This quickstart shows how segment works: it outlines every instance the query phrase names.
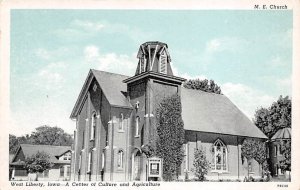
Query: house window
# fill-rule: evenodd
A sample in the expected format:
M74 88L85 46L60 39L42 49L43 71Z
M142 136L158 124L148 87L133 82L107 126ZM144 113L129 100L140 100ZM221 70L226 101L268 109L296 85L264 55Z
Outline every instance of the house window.
M13 175L18 176L27 176L28 175L27 170L23 169L15 169L15 174Z
M165 50L161 53L159 61L159 72L166 74L167 74L167 56Z
M94 140L95 139L96 129L96 125L97 119L96 114L95 112L92 116L92 120L91 124L92 126L91 125L90 136L90 140Z
M64 177L64 166L61 166L60 169L60 177Z
M135 132L136 132L135 136L138 137L139 135L139 127L140 119L137 115L136 119Z
M121 112L120 117L119 130L120 131L124 131L124 116Z
M217 139L214 144L213 149L213 162L212 169L219 172L226 171L228 170L227 163L227 149L223 142L219 139Z
M45 170L44 173L44 178L48 178L49 176L49 170Z
M274 157L277 157L278 149L277 150L277 145L275 145L274 148Z
M69 177L71 173L71 169L70 166L67 166L67 176Z
M71 153L69 152L67 153L63 156L63 160L71 160Z
M118 153L118 167L119 169L123 168L123 162L124 154L123 150L119 150Z

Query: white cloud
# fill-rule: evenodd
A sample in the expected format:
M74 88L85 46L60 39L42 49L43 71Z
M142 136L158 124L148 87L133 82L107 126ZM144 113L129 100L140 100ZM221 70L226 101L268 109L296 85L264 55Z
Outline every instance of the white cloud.
M133 75L137 66L138 61L135 54L132 54L131 56L123 54L109 53L100 53L99 47L92 45L85 47L84 52L86 62L90 64L100 70L113 72L128 75Z
M86 20L80 20L76 19L71 22L71 26L79 27L80 28L86 31L91 32L97 32L102 30L105 26L105 24L101 22L94 22Z
M269 62L268 61L266 65L274 68L285 66L287 66L287 62L283 60L282 59L280 56L276 56L272 58L271 59Z
M111 23L104 20L99 21L83 20L77 19L70 22L69 25L63 28L60 28L54 31L53 33L57 36L64 39L65 40L70 40L74 43L74 40L80 40L93 38L101 32L108 34L125 35L135 42L138 43L158 38L156 37L160 34L156 31L144 31L139 28L134 26L130 26L120 23Z
M51 50L43 48L40 48L33 50L33 54L38 58L48 61L50 60L57 59L59 57L65 56L70 54L70 49L66 47L61 47Z
M222 38L216 38L211 40L206 43L205 52L208 53L222 52L225 51L236 52L240 50L246 45L247 45L247 41L243 39L234 37L224 37Z
M9 131L10 133L18 136L27 134L31 134L34 130L36 128L43 125L57 126L65 130L65 132L72 134L75 128L75 122L69 119L70 112L62 105L56 101L50 98L46 98L38 104L29 106L25 103L22 107L22 103L16 112L11 113L11 119Z
M65 79L63 76L64 70L65 72L66 64L63 62L53 62L55 63L50 63L46 66L40 70L39 70L37 74L33 77L34 83L37 87L44 89L48 91L55 90L55 92L56 92L62 88L65 81Z
M187 73L181 73L173 63L171 61L171 66L173 73L174 76L178 76L186 79L199 79L204 80L202 79L206 79L208 78L204 75L191 75Z
M255 117L254 116L255 111L261 107L269 107L273 102L277 100L276 97L275 97L268 95L261 91L254 89L249 86L243 84L237 83L236 84L232 83L225 83L220 86L224 95L225 95L240 109L251 119Z
M34 51L36 52L34 52L37 57L48 60L50 57L50 55L48 51L42 48L38 48L38 49Z

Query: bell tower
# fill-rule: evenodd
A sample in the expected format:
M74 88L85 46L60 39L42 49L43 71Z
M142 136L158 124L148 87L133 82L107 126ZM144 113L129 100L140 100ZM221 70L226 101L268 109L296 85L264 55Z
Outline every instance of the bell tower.
M167 44L160 42L154 42L152 41L141 44L137 54L138 62L137 68L134 76L133 76L122 81L127 84L127 95L130 102L134 108L132 113L131 132L130 131L132 142L131 147L133 147L132 152L139 151L145 146L148 145L156 129L156 124L155 113L157 107L163 98L170 96L176 93L180 95L181 85L185 79L180 77L174 76L171 67L171 58L169 53ZM141 158L141 171L146 171L146 158L145 155ZM144 176L139 176L145 180ZM135 176L139 174L131 174Z
M171 59L170 55L168 51L168 45L164 43L160 42L146 42L146 43L141 44L138 52L137 57L139 60L135 75L138 75L148 71L160 73L168 75L173 76L173 74L170 63Z

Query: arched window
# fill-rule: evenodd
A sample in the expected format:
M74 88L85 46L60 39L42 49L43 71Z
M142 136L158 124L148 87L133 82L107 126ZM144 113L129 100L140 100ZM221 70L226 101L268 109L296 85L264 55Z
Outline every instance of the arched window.
M93 113L92 118L91 126L90 135L90 140L94 140L95 138L96 130L96 126L97 118L96 113Z
M119 131L124 131L124 116L122 112L120 115Z
M119 169L122 168L123 168L123 162L124 154L123 150L119 150L118 153L118 160L117 165Z
M136 119L135 132L136 133L135 136L138 137L139 135L139 127L140 119L137 115Z
M213 149L213 161L212 170L219 171L217 172L226 171L228 170L227 163L227 149L224 143L219 139L217 139L214 144Z

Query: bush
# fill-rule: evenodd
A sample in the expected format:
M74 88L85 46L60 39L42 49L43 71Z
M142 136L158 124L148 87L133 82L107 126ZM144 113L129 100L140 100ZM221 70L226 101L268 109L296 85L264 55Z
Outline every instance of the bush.
M29 173L33 173L42 172L46 170L51 168L53 163L50 162L50 156L44 152L38 152L32 156L26 157L25 162L25 167L28 171Z
M205 152L200 149L196 149L194 153L194 162L193 164L195 168L195 175L198 181L204 181L205 179L205 175L207 175L209 167L209 163L206 158Z

